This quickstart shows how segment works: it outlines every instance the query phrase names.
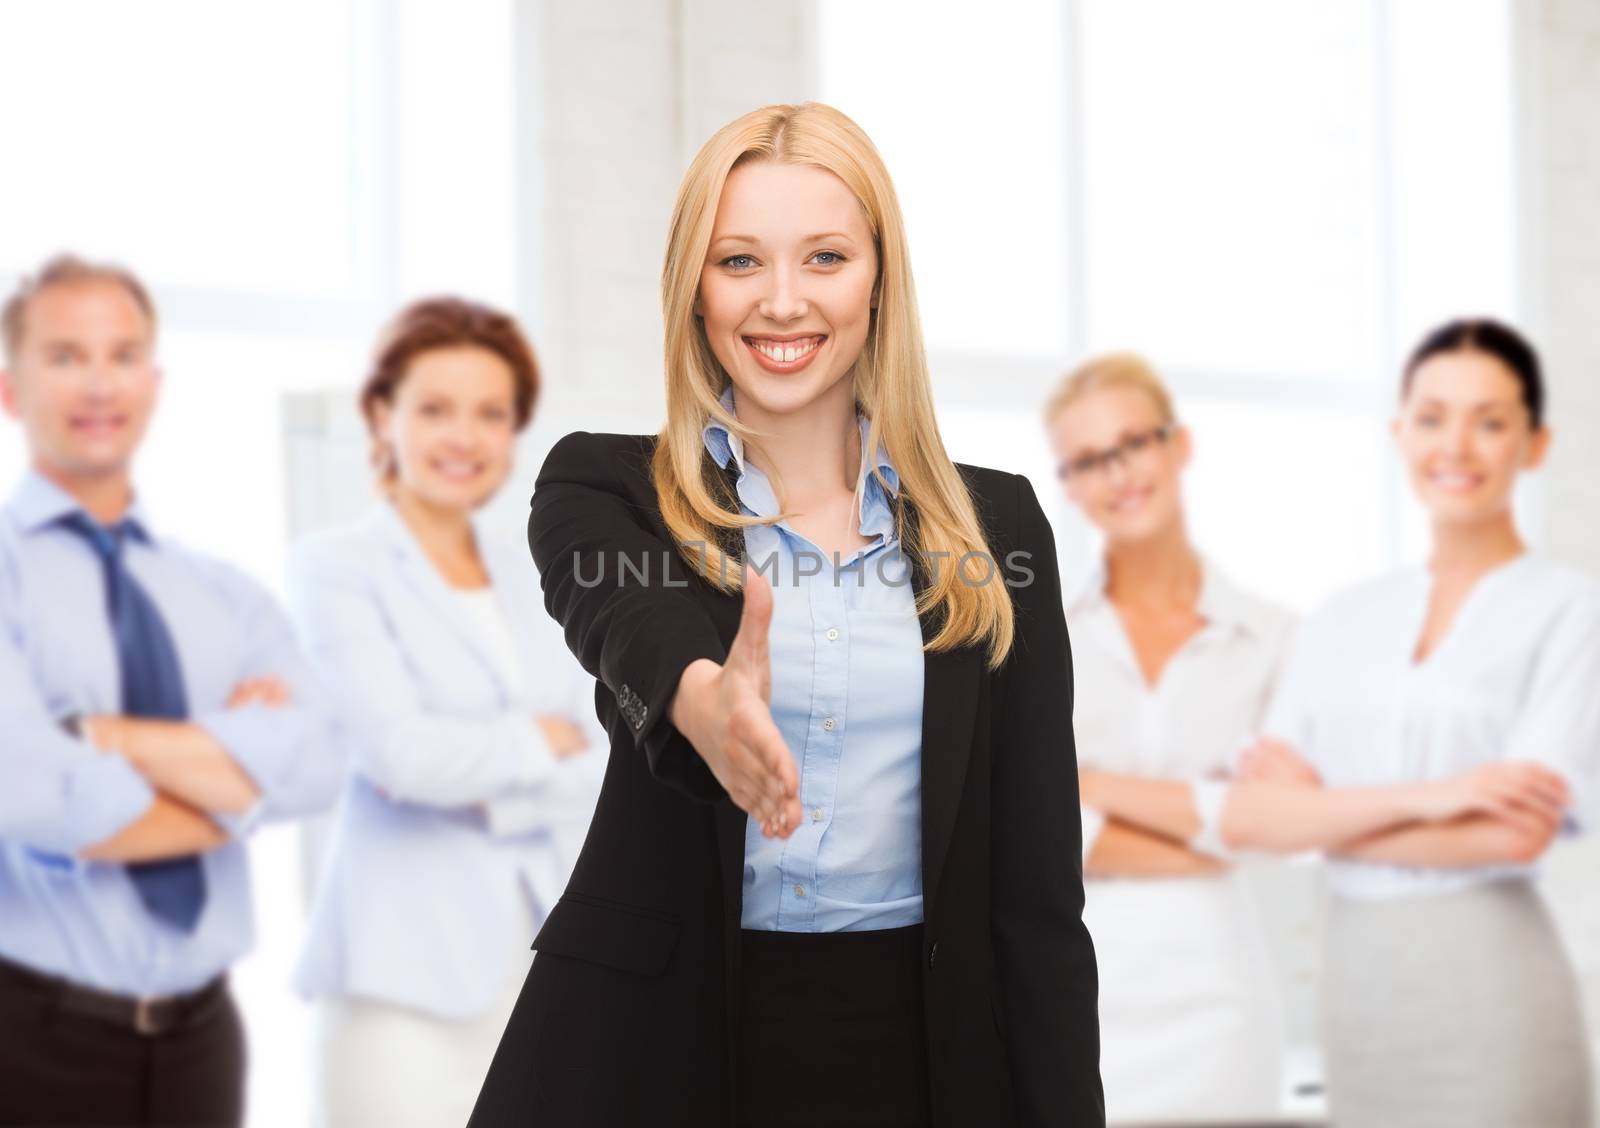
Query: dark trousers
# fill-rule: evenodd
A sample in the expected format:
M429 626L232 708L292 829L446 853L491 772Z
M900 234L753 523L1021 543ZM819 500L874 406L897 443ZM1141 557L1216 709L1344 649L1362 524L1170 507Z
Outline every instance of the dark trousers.
M889 930L816 934L742 931L741 1004L736 1087L739 1125L767 1128L923 1128L931 1123L921 978L923 928L921 924Z
M63 1125L103 1128L134 1126L237 1126L242 1124L246 1050L243 1023L226 983L183 1011L172 1027L152 1036L98 1017L77 1013L63 1004L64 983L0 959L0 1126L38 1128Z

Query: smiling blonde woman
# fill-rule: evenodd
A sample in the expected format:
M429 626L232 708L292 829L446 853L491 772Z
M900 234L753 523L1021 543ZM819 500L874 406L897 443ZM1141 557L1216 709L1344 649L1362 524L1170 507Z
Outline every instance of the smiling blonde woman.
M1235 585L1191 540L1181 491L1193 444L1158 373L1136 353L1093 357L1063 379L1043 412L1065 494L1104 538L1098 564L1065 602L1080 696L1073 722L1080 756L1087 886L1086 918L1098 942L1101 973L1102 1071L1112 1123L1147 1124L1193 1117L1228 1123L1270 1119L1279 1112L1283 1055L1283 1014L1261 925L1245 874L1200 834L1202 812L1234 769L1234 756L1255 736L1290 643L1293 622L1286 612Z
M667 418L660 435L569 434L553 448L536 483L528 532L549 609L591 675L613 750L598 810L569 887L534 943L539 952L478 1099L471 1125L874 1125L1102 1123L1094 952L1084 925L1070 664L1051 529L1026 478L949 460L935 421L900 211L886 170L867 136L838 110L810 103L755 110L717 132L694 159L677 198L663 273Z

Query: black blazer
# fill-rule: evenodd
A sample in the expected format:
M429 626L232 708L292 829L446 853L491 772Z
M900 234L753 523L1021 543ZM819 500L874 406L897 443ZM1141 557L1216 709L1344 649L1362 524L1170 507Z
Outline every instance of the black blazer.
M538 953L484 1082L470 1127L732 1125L745 819L666 714L682 671L695 658L724 660L741 618L742 595L726 596L695 574L671 547L648 472L656 437L576 432L558 441L540 470L531 504L529 540L549 609L581 664L598 679L595 703L611 739L610 759L591 829L568 886L532 944ZM1018 619L1014 651L993 674L974 647L926 655L921 773L926 1035L935 1123L943 1128L997 1128L1008 1125L1100 1126L1105 1122L1098 1064L1097 969L1082 913L1081 831L1073 734L1071 668L1052 531L1027 479L1018 475L958 463L998 563L1016 549L1031 553L1032 584L1010 588ZM926 587L926 569L913 559L915 591ZM742 534L720 540L742 558ZM938 628L924 616L925 640Z

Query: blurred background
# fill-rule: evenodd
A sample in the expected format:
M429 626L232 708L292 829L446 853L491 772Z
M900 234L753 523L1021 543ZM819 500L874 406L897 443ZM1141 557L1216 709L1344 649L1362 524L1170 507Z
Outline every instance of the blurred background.
M1519 501L1525 536L1551 556L1600 574L1600 5L1591 0L1084 0L961 4L930 0L304 0L219 4L193 0L8 0L0 5L0 97L6 132L0 184L0 288L59 249L125 263L153 285L162 320L163 402L138 468L140 487L160 526L195 547L230 558L281 592L284 549L296 534L356 513L371 495L354 395L378 327L405 299L449 290L514 309L531 333L547 386L497 517L516 536L543 452L568 430L655 431L663 414L657 281L672 195L690 156L718 125L761 103L817 98L838 105L873 136L895 177L905 211L944 436L954 458L1028 473L1051 513L1068 573L1087 567L1094 546L1056 487L1038 415L1041 399L1064 366L1096 350L1138 348L1168 377L1198 444L1188 497L1197 542L1245 587L1304 612L1337 587L1419 555L1423 530L1386 435L1402 356L1424 330L1457 313L1502 315L1530 332L1547 360L1556 446ZM303 1123L308 1097L307 1009L289 990L320 827L272 826L252 842L259 947L235 975L250 1026L252 1126ZM1282 865L1263 875L1298 1047L1286 1078L1314 1077L1315 872ZM1582 841L1557 850L1545 879L1593 1003L1600 1003L1600 898L1592 891L1595 850ZM21 470L20 436L0 427L0 480Z

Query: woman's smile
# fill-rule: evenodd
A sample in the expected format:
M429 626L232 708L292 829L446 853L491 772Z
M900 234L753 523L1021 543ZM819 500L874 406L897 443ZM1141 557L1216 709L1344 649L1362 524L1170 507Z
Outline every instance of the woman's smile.
M822 334L776 336L766 335L746 335L742 337L744 343L759 364L770 371L788 374L806 368L816 356L828 336Z

